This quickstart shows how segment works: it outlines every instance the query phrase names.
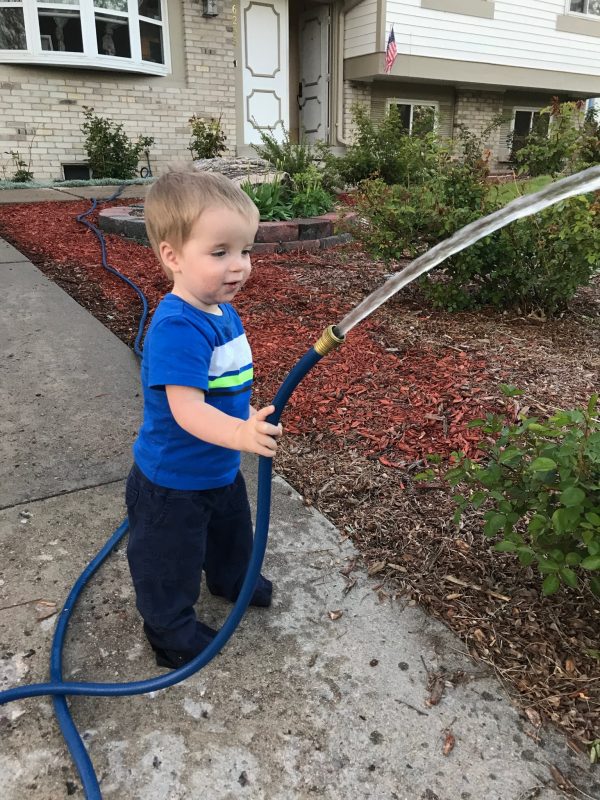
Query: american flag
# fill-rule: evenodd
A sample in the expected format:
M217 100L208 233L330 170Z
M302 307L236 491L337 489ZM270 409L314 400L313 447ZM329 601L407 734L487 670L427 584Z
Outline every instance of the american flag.
M386 49L384 73L388 74L390 73L397 55L397 48L395 39L393 25L388 38Z

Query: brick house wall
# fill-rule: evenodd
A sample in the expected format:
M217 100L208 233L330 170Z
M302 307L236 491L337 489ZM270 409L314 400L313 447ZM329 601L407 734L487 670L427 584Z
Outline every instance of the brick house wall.
M371 84L363 82L344 81L343 92L343 123L344 139L349 145L352 141L355 133L355 125L353 124L352 111L354 105L358 103L363 105L370 110L371 104Z
M198 4L187 0L169 0L169 34L173 73L165 78L118 72L5 64L0 64L0 165L4 164L9 178L13 168L5 151L18 150L27 161L29 145L35 130L31 152L31 166L35 180L63 179L61 163L84 162L83 135L80 129L83 121L82 106L92 106L96 113L122 123L128 135L136 139L139 134L155 137L150 154L152 169L157 175L173 160L191 158L187 148L190 137L189 119L194 113L208 117L221 115L229 152L235 152L235 43L230 6L224 3L223 12L214 18L202 18Z
M504 109L504 90L499 92L467 90L461 89L456 96L454 112L454 136L459 137L461 125L465 126L469 131L477 136L481 136L488 127L502 116ZM500 144L500 127L497 126L484 137L484 146L491 151L490 166L493 170L501 168L500 158L502 151Z

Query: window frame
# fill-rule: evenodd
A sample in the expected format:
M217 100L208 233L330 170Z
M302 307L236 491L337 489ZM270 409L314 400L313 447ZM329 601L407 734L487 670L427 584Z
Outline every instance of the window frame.
M138 0L127 0L127 12L120 12L94 6L94 0L73 0L73 4L59 3L53 4L51 0L20 0L16 2L4 2L0 0L0 7L23 8L27 50L0 50L0 63L16 63L49 66L74 67L112 71L140 73L151 75L164 76L171 73L171 53L169 31L167 0L160 0L161 16L160 21L138 14ZM68 52L42 49L38 16L38 8L56 8L58 14L61 9L74 9L76 2L79 12L83 45L83 52ZM128 22L131 56L125 57L104 55L98 53L96 34L96 14L125 18ZM162 28L162 37L164 64L142 60L140 21Z
M388 97L386 100L386 116L389 112L391 105L411 105L411 115L410 120L409 135L412 135L413 115L413 111L412 107L417 106L424 106L434 108L434 132L439 128L439 101L435 100L426 100L420 99L416 100L392 97Z
M586 10L580 12L571 10L571 0L566 0L566 14L574 16L578 18L582 18L596 20L600 21L600 14L593 14ZM586 6L589 7L590 0L583 0L584 6L584 10Z
M499 160L507 163L510 163L513 152L514 131L516 120L516 114L518 111L531 112L531 120L529 130L530 135L533 128L535 113L540 113L545 106L513 106L511 110L510 130L503 148L503 152L499 155ZM548 132L549 133L553 118L550 116Z

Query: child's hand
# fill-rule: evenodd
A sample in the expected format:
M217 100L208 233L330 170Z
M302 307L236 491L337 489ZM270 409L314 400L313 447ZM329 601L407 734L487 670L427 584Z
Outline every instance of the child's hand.
M276 426L265 421L276 409L272 405L261 409L252 414L248 420L241 422L236 431L236 449L241 451L254 453L263 456L274 457L277 447L276 437L282 436L283 430L281 424Z

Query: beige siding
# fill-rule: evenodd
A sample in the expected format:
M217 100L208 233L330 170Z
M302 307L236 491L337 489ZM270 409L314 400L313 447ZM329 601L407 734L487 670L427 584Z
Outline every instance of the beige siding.
M495 0L493 20L423 8L419 0L387 0L386 31L393 23L399 52L407 55L480 62L519 67L578 73L600 77L600 40L596 37L557 30L557 18L565 13L565 0L531 0L527 5L517 0Z
M404 84L399 82L389 83L375 83L372 90L371 113L373 119L380 122L384 117L388 100L398 101L405 100L412 101L423 100L436 102L439 108L438 131L442 137L451 138L453 129L454 101L454 90L448 87L422 86L415 84Z
M345 19L344 50L344 57L349 58L369 54L375 52L379 49L377 39L377 0L364 0L360 4L346 14Z

